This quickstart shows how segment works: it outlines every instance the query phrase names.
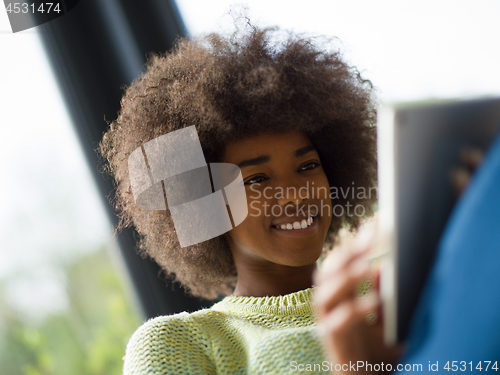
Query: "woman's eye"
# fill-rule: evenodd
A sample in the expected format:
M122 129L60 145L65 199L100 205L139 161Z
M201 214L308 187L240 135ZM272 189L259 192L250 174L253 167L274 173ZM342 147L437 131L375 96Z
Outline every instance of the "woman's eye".
M308 170L313 169L319 166L319 163L315 162L311 162L309 163L308 163L300 168L300 170Z
M252 177L252 178L244 182L246 183L243 184L248 185L258 183L259 183L265 180L266 179L262 176L255 176L257 177Z

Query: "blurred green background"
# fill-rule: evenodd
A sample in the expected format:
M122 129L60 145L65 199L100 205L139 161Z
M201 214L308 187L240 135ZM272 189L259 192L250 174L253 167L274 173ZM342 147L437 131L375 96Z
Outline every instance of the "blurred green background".
M4 31L9 29L7 15L2 8L0 12L0 315L0 375L80 375L121 375L126 344L142 320L109 223L104 210L105 201L98 193L74 132L51 70L44 53L36 29L14 34Z
M141 322L139 318L127 304L124 291L113 267L106 249L102 248L66 265L63 269L67 276L67 292L70 297L68 307L63 311L52 314L39 321L25 319L13 308L4 302L5 281L0 281L0 353L1 373L12 375L40 375L44 374L63 375L93 374L97 375L120 374L122 370L124 350L129 337Z

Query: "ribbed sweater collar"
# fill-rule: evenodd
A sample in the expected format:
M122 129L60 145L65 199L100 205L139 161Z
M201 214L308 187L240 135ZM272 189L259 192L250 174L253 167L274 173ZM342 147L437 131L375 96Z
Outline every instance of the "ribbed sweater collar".
M281 296L263 297L254 297L232 296L225 297L224 299L212 307L213 310L228 312L235 312L253 314L291 315L309 315L313 313L313 308L311 300L314 288L309 288L304 290Z

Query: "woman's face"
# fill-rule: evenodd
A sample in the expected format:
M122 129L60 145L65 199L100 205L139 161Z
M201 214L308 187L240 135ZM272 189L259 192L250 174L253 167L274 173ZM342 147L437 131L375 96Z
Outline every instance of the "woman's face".
M237 266L266 267L286 266L299 267L313 264L321 254L326 235L331 223L331 204L329 184L317 152L307 136L297 130L284 134L263 134L228 144L222 161L240 166L247 196L248 216L240 225L225 234Z

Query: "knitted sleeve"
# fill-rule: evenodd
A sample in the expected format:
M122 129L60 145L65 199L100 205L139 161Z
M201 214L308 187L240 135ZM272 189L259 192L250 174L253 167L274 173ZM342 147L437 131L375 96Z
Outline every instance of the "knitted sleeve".
M178 375L187 374L215 374L215 366L209 355L211 347L198 328L192 321L188 313L184 313L172 316L163 316L149 320L137 329L128 343L124 360L124 375L147 375L174 374Z

